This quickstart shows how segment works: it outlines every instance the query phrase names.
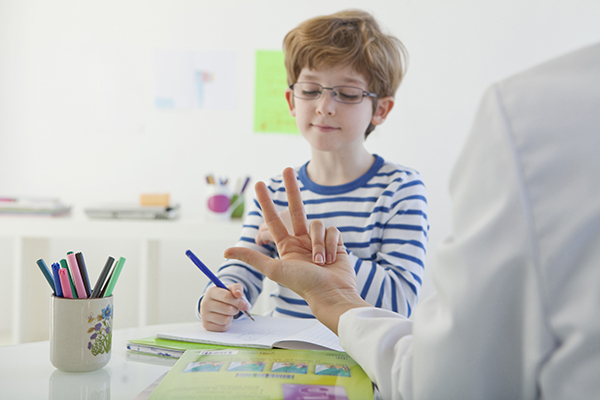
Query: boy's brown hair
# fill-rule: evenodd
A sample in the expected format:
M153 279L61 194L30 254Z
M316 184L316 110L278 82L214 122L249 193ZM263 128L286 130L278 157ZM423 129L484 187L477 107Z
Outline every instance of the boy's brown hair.
M294 84L303 68L315 69L349 65L368 80L368 91L375 93L380 97L393 96L405 75L407 55L405 47L397 38L383 33L373 16L361 10L346 10L329 15L316 17L303 22L287 34L283 42L288 85ZM369 125L365 137L373 130L375 126ZM373 101L373 111L378 103Z

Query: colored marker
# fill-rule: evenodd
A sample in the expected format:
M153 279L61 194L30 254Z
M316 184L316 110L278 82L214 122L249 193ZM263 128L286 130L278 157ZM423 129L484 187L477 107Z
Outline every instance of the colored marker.
M60 280L63 292L63 297L66 298L73 298L70 280L69 282L68 270L64 268L60 268L59 270Z
M67 252L67 260L70 273L77 292L77 297L82 299L87 298L87 296L83 281L77 261L74 252Z
M98 296L99 298L103 298L104 297L109 283L114 273L116 266L117 262L116 261L111 269L110 273L107 278Z
M55 292L57 297L63 297L63 293L61 284L60 279L59 271L60 269L60 265L56 262L52 264L52 270L54 279L55 287Z
M109 256L99 276L93 289L91 297L94 298L98 298L103 287L107 277L114 262L114 257Z
M76 256L77 263L79 267L84 286L86 291L87 297L91 297L91 291L88 273L85 262L83 256L82 252L78 252L75 256Z
M250 176L248 176L245 181L240 192L240 194L243 194L250 180Z
M186 254L203 273L218 287L226 290L230 290L212 273L209 268L204 265L194 254L191 250L186 250ZM248 317L254 321L254 319L248 311L243 311Z
M42 272L45 278L51 287L54 293L56 295L56 291L53 278L51 273L43 259L39 259L36 263Z
M103 297L107 297L111 296L115 285L118 279L124 264L126 260L122 257L120 257L114 270L109 281L107 288L104 294L103 293Z
M71 293L72 297L70 298L77 298L77 294L73 281L71 274L68 268L67 262L64 258L60 260L61 269L65 269L67 273L67 275L69 279ZM63 288L63 294L65 293L64 286Z

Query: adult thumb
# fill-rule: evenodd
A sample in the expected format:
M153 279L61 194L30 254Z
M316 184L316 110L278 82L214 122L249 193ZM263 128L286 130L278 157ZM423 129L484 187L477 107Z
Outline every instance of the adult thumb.
M239 247L232 247L225 250L224 254L225 258L232 259L236 259L250 265L268 277L273 267L272 263L275 261L271 258L259 252L247 248Z

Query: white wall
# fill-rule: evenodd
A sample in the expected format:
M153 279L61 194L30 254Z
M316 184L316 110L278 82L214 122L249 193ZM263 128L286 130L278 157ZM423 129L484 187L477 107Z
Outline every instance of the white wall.
M305 18L349 8L362 8L373 13L387 31L402 39L410 53L409 72L397 95L397 105L388 120L366 142L368 149L386 158L420 170L428 187L431 227L427 274L432 270L436 243L451 231L450 206L446 188L450 170L471 124L481 94L490 83L562 53L600 40L600 0L446 0L412 1L408 0L330 1L235 0L105 1L56 0L52 1L0 0L0 195L56 196L75 206L78 213L84 205L107 201L137 201L140 192L169 191L189 215L200 210L204 175L211 171L231 178L248 174L255 180L265 179L289 165L298 166L309 158L309 148L300 136L253 133L254 56L257 49L280 49L283 36ZM230 111L190 110L165 111L153 108L154 54L158 50L229 50L237 53L237 109ZM425 292L432 291L427 282Z

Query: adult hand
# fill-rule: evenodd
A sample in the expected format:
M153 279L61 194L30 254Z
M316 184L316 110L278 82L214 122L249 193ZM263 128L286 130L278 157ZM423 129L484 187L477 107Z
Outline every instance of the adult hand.
M274 240L265 221L259 227L258 232L255 238L256 245L261 245L270 243L274 243ZM293 229L290 215L289 210L284 210L278 213L280 217L284 223L288 231L289 232L293 232Z
M225 257L239 260L249 264L274 281L289 288L305 299L316 317L336 334L339 317L350 308L371 306L358 295L355 273L344 247L340 232L334 227L324 228L322 221L312 221L309 227L304 209L300 191L292 168L286 168L283 173L292 224L294 233L290 234L284 223L276 211L265 184L259 181L255 186L256 194L266 222L277 246L280 259L273 259L251 249L236 247L225 250Z

